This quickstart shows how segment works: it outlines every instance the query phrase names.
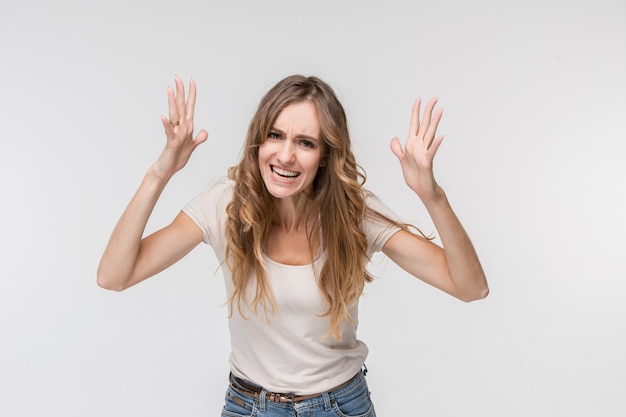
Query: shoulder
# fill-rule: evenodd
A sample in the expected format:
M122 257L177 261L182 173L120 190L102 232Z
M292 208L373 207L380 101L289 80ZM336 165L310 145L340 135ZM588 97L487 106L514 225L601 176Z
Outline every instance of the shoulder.
M185 207L194 206L195 208L206 209L217 206L226 206L232 198L234 187L234 181L227 178L221 178L207 189L194 197Z
M368 190L364 189L364 200L366 207L364 222L376 222L385 224L390 223L403 223L399 216L391 209L374 193Z
M368 255L381 250L389 238L402 228L398 225L403 224L397 214L384 204L381 199L369 190L364 190L364 199L366 206L366 211L363 221L362 228L368 240Z
M182 211L196 223L203 232L205 242L210 243L214 241L216 236L220 235L224 227L227 217L226 208L232 199L234 187L234 181L227 179L220 179L205 191L199 194L183 207Z

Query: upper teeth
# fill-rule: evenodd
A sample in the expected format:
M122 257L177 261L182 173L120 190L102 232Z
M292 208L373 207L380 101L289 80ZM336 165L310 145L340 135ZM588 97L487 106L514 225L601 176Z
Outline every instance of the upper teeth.
M293 177L297 176L298 174L297 172L293 172L281 169L277 167L273 166L272 168L274 172L282 176Z

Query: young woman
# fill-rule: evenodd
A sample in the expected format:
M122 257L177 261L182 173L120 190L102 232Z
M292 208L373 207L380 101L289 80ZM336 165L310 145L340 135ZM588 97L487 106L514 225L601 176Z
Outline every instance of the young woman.
M368 349L356 336L358 302L365 283L372 280L365 267L374 252L382 251L408 273L466 302L483 298L488 294L487 282L471 241L451 208L442 188L435 181L432 169L433 158L444 137L435 135L443 111L434 111L436 100L429 101L420 120L420 99L413 106L408 138L403 147L397 137L392 140L391 149L400 161L406 183L425 205L441 238L443 248L414 233L362 185L364 179L352 153L345 112L331 88L319 78L294 75L279 82L262 99L251 122L240 163L229 170L228 177L191 201L168 226L144 238L144 227L168 179L185 166L194 149L209 137L205 129L193 136L196 87L192 80L187 99L181 78L176 77L176 91L168 88L169 118L162 117L167 139L163 152L147 173L113 232L98 269L98 285L120 291L162 271L186 255L202 241L212 246L223 268L229 303L231 343L230 380L222 416L375 416L362 370Z

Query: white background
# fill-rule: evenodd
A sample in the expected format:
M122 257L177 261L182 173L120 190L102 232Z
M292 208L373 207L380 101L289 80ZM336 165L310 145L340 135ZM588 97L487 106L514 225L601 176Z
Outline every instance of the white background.
M97 264L113 226L164 142L159 114L167 112L166 91L175 74L198 81L197 126L207 128L211 136L167 187L148 226L149 232L166 225L189 199L203 190L236 163L249 120L262 94L282 77L295 73L320 76L332 85L347 109L357 157L369 176L366 184L400 215L431 233L433 229L419 201L403 183L399 166L388 145L393 136L405 137L413 99L438 96L445 115L439 129L446 137L436 159L436 175L472 237L488 276L492 293L486 300L466 305L410 277L380 257L371 270L380 278L367 288L361 307L360 337L370 346L368 379L379 416L623 416L626 412L626 335L625 186L626 3L622 0L556 1L260 1L19 1L0 0L0 275L0 416L218 416L226 387L228 342L223 281L211 249L203 245L168 271L121 294L102 290L94 282Z

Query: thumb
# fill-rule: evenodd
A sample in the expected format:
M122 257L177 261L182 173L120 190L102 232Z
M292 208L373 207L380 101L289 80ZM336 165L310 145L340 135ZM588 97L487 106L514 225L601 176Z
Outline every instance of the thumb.
M399 140L397 137L394 137L391 142L390 145L392 151L400 161L403 159L405 155Z
M195 142L196 146L201 144L201 143L205 142L208 137L208 133L205 129L201 129L193 140Z

